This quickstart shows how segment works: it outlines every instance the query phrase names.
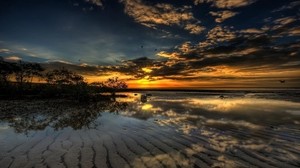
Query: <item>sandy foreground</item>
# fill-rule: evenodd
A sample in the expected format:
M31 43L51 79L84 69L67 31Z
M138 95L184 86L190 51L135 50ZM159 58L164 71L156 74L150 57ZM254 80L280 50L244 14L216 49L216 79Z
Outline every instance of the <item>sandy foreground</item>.
M300 130L298 124L283 125L275 127L271 126L263 127L246 122L236 121L234 125L225 122L229 121L223 118L220 120L189 116L190 120L186 122L187 114L175 114L169 111L164 115L142 119L128 115L128 105L120 103L99 104L85 107L68 104L60 100L44 101L29 101L22 100L18 101L1 101L0 130L0 167L92 167L106 168L133 167L240 167L300 167Z

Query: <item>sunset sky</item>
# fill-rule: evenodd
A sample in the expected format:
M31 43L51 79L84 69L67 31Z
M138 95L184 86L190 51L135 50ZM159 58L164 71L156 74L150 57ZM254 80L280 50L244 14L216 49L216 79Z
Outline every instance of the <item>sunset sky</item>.
M292 0L0 0L0 56L9 61L15 61L20 60L39 63L48 69L64 67L83 75L88 82L101 81L113 76L117 76L125 80L131 88L192 88L215 87L295 87L300 85L300 1ZM285 79L285 83L278 82Z

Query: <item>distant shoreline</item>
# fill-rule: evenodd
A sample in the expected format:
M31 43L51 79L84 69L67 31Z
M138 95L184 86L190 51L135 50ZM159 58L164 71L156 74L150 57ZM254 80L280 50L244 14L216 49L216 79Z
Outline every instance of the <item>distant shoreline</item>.
M135 91L165 91L169 92L173 91L180 92L207 92L226 91L287 91L300 90L300 87L287 88L279 87L267 87L269 88L263 87L230 87L214 88L208 87L206 88L168 88L170 89L164 88L130 88L123 90L122 91L122 92L126 91L130 92Z

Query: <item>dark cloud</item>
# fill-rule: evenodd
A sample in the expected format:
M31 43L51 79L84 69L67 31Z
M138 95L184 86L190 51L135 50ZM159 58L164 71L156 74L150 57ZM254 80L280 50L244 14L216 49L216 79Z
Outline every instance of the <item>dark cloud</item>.
M194 0L195 5L196 4L207 3L211 3L212 5L213 6L219 8L229 8L227 9L242 7L250 5L255 2L257 1L255 0Z
M220 23L232 17L233 17L238 14L237 12L229 11L230 10L226 10L224 11L220 11L216 12L212 11L208 13L210 14L215 17L216 17L215 22Z
M87 66L71 64L63 62L48 62L46 63L41 63L42 66L47 70L52 70L56 69L65 68L75 72L78 73L83 74L81 75L97 74L98 70L99 71L97 67L95 66Z
M124 12L131 17L138 23L150 28L157 29L161 25L168 26L172 26L176 25L188 31L192 34L200 34L205 28L204 26L200 25L201 21L200 21L194 17L191 11L192 7L187 5L180 7L175 7L174 5L165 3L153 3L147 2L140 0L120 0L120 2L124 4Z
M292 2L288 3L290 4L284 5L272 11L274 12L278 12L286 10L296 8L294 7L300 6L300 2L298 1L294 1Z

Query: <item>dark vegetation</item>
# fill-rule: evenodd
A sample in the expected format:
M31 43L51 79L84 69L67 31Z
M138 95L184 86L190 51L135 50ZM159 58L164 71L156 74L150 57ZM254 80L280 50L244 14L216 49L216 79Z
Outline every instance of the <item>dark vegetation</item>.
M117 114L122 111L126 109L128 105L126 102L111 101L103 101L80 103L75 103L77 102L72 100L66 99L56 99L38 100L32 101L29 99L24 99L22 100L16 100L12 101L6 100L2 100L0 103L0 121L9 123L9 126L14 128L17 133L27 133L31 131L43 130L47 127L51 127L57 130L63 129L67 127L70 127L76 130L84 128L92 128L97 127L99 123L95 120L102 115L102 112L107 112Z
M9 62L5 61L1 56L0 58L0 99L14 99L35 98L39 99L44 98L67 98L76 100L80 101L105 100L115 99L116 95L116 92L121 91L127 88L127 84L123 81L118 79L118 77L111 78L106 81L102 82L96 82L89 84L85 81L84 77L76 73L64 68L48 71L43 68L40 64L20 61L18 62ZM110 95L105 94L103 93L110 93Z

